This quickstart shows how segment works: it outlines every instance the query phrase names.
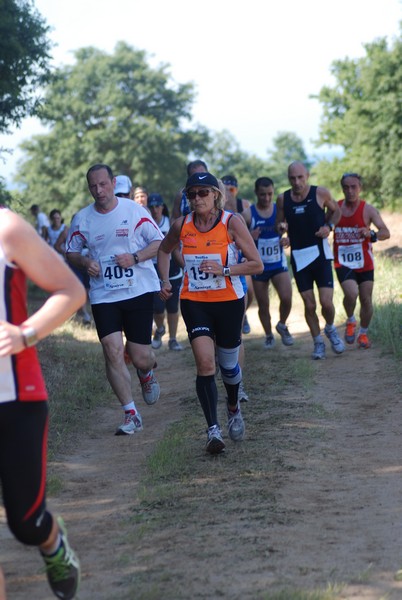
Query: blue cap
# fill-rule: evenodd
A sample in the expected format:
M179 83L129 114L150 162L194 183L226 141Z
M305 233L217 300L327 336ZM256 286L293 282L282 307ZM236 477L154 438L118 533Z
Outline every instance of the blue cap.
M221 178L224 185L238 188L238 183L236 178L232 175L227 175Z
M156 193L152 193L148 195L147 205L148 207L155 206L163 206L164 202L163 198L160 194Z

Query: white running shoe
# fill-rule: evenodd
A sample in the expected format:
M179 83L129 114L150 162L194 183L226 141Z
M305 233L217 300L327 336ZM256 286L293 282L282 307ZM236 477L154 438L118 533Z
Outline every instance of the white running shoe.
M325 343L323 342L314 342L314 349L310 357L314 360L321 360L326 358Z
M155 329L155 330L152 341L151 340L151 345L153 349L159 349L162 345L162 338L166 331L165 326L161 326L163 327L160 329Z
M331 329L326 325L324 329L325 334L329 340L331 344L331 348L336 354L340 354L344 352L345 348L345 346L343 342L339 336L335 327Z
M123 424L119 426L115 434L119 436L122 435L131 435L135 433L143 430L142 419L139 413L137 411L134 415L132 412L126 412Z
M156 403L159 398L160 394L160 386L154 373L152 369L149 374L149 375L145 377L140 373L139 369L137 369L137 373L140 383L142 391L142 395L144 400L148 405L152 405Z
M267 349L272 349L275 345L275 339L273 335L271 334L267 336L266 337L264 344L264 348Z
M243 381L241 381L239 385L238 396L239 401L242 402L248 402L249 400L248 394L245 392L243 384Z
M214 425L209 427L207 431L208 438L206 446L206 451L211 454L218 454L224 451L225 447L225 444L222 437L222 433L220 428L218 425Z
M228 410L227 412L228 420L227 427L228 425L228 433L230 438L234 441L239 441L243 440L245 432L245 426L241 411L239 407L235 413Z
M183 346L175 339L170 339L168 343L168 346L169 350L177 351L181 351L183 350Z
M281 324L279 321L276 326L276 330L279 334L281 337L282 343L286 346L290 346L294 344L294 339L292 335L290 333L286 325Z

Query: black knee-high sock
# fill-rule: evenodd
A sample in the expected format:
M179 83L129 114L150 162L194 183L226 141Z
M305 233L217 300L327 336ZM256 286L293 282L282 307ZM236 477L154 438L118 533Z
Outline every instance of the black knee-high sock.
M225 382L224 383L227 392L228 404L229 408L233 410L237 410L238 404L238 397L239 383L232 385L234 384L229 384Z
M214 375L206 376L201 376L197 375L196 382L196 389L198 397L208 425L208 427L218 424L217 415L217 411L218 393Z

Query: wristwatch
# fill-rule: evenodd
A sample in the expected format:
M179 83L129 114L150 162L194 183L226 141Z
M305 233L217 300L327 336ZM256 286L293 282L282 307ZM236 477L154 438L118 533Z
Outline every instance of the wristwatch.
M223 267L223 271L222 272L223 276L227 277L230 276L231 272L230 274L230 267Z
M22 325L20 328L23 340L24 345L26 348L31 347L37 344L39 340L38 339L37 334L34 328L27 326Z
M137 253L133 253L133 256L132 254L134 261L134 263L137 264L139 263L139 258Z

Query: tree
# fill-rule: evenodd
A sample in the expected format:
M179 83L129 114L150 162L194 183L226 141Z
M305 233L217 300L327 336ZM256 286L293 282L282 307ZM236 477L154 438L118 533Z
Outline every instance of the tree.
M400 175L400 167L402 160L402 40L399 36L389 48L386 39L379 39L370 44L365 45L366 56L355 60L348 59L336 61L332 64L331 71L336 81L334 87L324 86L317 97L323 106L324 112L321 124L319 142L343 147L345 155L341 162L346 171L358 171L363 177L365 182L366 196L379 206L387 206L393 209L402 208L402 183ZM339 181L342 174L340 171L336 177Z
M266 162L254 155L251 155L241 150L238 143L230 132L224 130L213 135L213 141L205 158L209 169L218 177L222 177L226 175L231 174L235 176L239 185L239 196L253 201L254 195L254 183L256 178L266 171Z
M0 0L0 11L1 15L0 26L0 133L8 133L10 125L19 125L24 117L35 115L38 109L40 97L38 91L47 80L49 73L48 63L49 59L50 42L47 36L49 29L42 17L35 9L31 0Z
M0 206L10 206L12 201L12 197L10 193L7 190L5 186L4 179L3 177L0 177Z
M308 169L310 168L312 163L308 158L301 139L295 133L289 132L278 132L273 141L275 146L273 150L268 152L269 157L268 164L268 176L274 181L277 193L282 192L289 187L287 175L288 166L293 162L297 160L303 162Z
M36 136L22 145L29 158L20 167L19 181L27 186L31 203L33 197L45 210L57 207L68 217L88 203L89 197L85 176L87 169L94 163L108 163L116 174L127 174L135 184L145 185L150 191L162 193L168 204L185 180L185 167L189 153L205 154L209 139L208 131L202 125L189 130L194 93L192 84L172 84L165 64L154 70L147 65L145 52L136 50L120 41L111 55L94 48L84 48L76 51L75 64L57 69L46 90L44 103L40 113L41 122L49 128L49 133Z

